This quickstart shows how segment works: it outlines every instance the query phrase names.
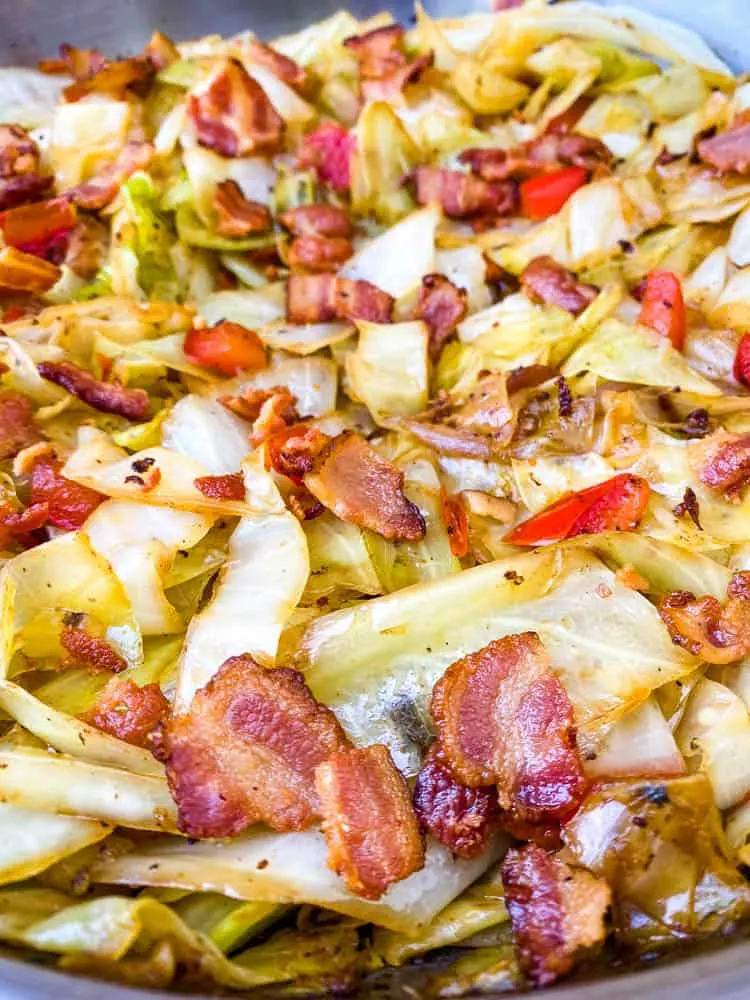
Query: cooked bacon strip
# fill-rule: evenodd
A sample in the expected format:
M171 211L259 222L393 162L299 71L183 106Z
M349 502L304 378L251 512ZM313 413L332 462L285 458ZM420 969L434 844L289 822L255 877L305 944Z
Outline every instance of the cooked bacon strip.
M511 182L492 184L472 174L443 168L423 166L416 169L413 174L416 200L421 205L439 203L448 217L461 218L483 215L492 217L512 214L518 204L518 193L515 184Z
M5 243L23 252L43 258L55 264L59 264L64 255L70 234L77 226L77 214L75 206L66 198L55 198L28 205L20 206L3 213L0 217L0 225Z
M267 444L267 464L278 473L290 479L298 486L302 486L305 475L313 471L321 458L329 447L331 440L329 436L305 423L300 423L281 429L268 437Z
M79 220L75 227L68 236L64 261L77 276L89 280L95 276L102 265L106 252L109 235L107 227L92 216L79 216Z
M344 41L344 46L351 50L358 59L360 76L364 79L380 79L389 75L404 66L407 60L403 48L405 29L401 24L390 24L372 30L361 35L351 36Z
M287 506L297 519L302 522L313 519L322 515L325 511L325 507L303 486L290 491L286 498L286 502Z
M199 491L211 499L240 501L245 499L245 490L243 477L241 473L220 475L212 475L196 478L193 483Z
M691 592L673 592L659 603L658 610L675 644L711 664L725 664L737 661L750 653L750 572L743 571L734 574L728 586L727 593L728 600L724 608L715 597L708 595L698 598Z
M303 830L311 825L322 812L314 781L315 769L334 753L346 748L348 741L332 711L314 699L300 673L286 668L272 669L258 666L249 655L231 657L195 696L188 713L169 719L163 741L169 785L178 807L179 825L184 832L194 837L230 837L261 821L277 831Z
M417 307L416 316L427 324L430 336L429 346L432 360L437 361L445 344L467 313L467 295L465 289L458 287L446 277L440 274L429 274L423 277Z
M511 848L506 854L502 868L505 899L523 971L534 986L541 987L550 985L560 977L571 971L580 952L602 944L606 933L604 919L611 900L611 893L605 881L597 878L584 869L571 867L557 857L549 855L538 846L528 845L521 848Z
M169 708L169 703L157 683L150 683L140 687L128 678L113 677L98 694L95 703L89 711L81 716L82 720L109 734L130 744L143 747L147 745L149 738L158 725L166 718Z
M520 277L522 289L531 300L546 305L555 305L576 315L580 314L597 296L598 290L593 286L579 281L573 273L560 265L550 256L545 255L535 258L526 267Z
M60 474L61 463L49 452L35 457L31 471L31 500L33 505L46 504L48 508L47 524L62 530L73 531L81 527L88 517L105 498L94 490L67 479Z
M418 774L414 791L414 804L421 827L439 841L449 848L454 855L468 859L478 856L486 849L497 826L498 811L496 791L491 787L470 788L458 782L443 757L439 744L435 743L431 748Z
M352 432L344 432L332 440L316 458L313 470L304 476L304 484L319 501L341 519L373 531L389 540L415 541L424 537L426 529L425 521L418 507L406 498L403 491L403 473L376 452L362 436Z
M710 138L704 138L698 142L697 151L700 159L722 173L729 172L744 174L750 172L750 121L746 115L742 115L729 129Z
M147 85L153 78L157 67L142 55L115 61L106 61L95 67L92 60L91 72L84 76L78 75L76 81L63 90L63 95L66 101L75 102L92 94L103 94L116 99L123 99L129 90L140 85ZM60 50L77 51L70 46L62 45ZM78 59L71 59L71 65L79 61Z
M352 236L353 230L352 222L346 212L337 206L326 204L310 204L299 206L288 210L280 214L278 218L281 224L295 236L315 236L348 238Z
M520 180L559 170L563 166L577 166L592 171L608 166L612 159L609 149L598 139L573 132L549 132L510 150L494 148L479 148L466 150L459 157L460 161L470 166L471 170L490 183L511 179Z
M395 883L404 879L424 866L424 846L406 782L393 763L388 749L380 744L363 748L342 749L332 755L316 769L316 789L322 805L323 829L329 847L328 866L342 877L350 891L366 899L377 900Z
M404 90L407 85L418 82L424 72L432 67L434 63L434 53L430 51L418 57L387 76L375 79L360 79L360 86L362 98L365 102L383 101L394 101Z
M340 125L328 122L304 137L301 150L298 156L300 166L311 167L315 170L320 181L340 191L349 191L351 180L351 160L356 147L356 138Z
M9 124L0 126L0 210L4 211L25 203L37 200L45 195L52 186L54 179L52 175L42 175L41 170L41 153L36 143L20 125Z
M297 236L292 242L287 251L287 264L294 270L301 270L313 273L327 273L342 266L353 254L353 246L350 240L342 237L311 236Z
M273 152L279 148L283 139L284 123L262 88L237 60L227 60L200 90L189 95L187 106L188 117L199 143L225 157L239 157L262 151Z
M691 447L691 464L697 466L701 483L713 490L726 494L730 499L739 495L750 480L750 435L745 436L725 434L721 434L707 439L700 444Z
M144 420L147 416L150 406L149 394L141 388L127 388L117 383L110 383L99 380L93 374L71 362L41 362L37 367L41 377L58 385L81 400L99 411L123 416L134 421Z
M58 266L32 254L23 252L7 245L0 250L0 291L10 291L28 293L41 293L47 291L56 284L62 273Z
M41 435L34 423L31 405L28 399L20 393L9 391L0 391L0 460L12 458L21 450L33 444L40 439Z
M251 440L256 448L274 434L297 422L299 418L296 408L296 399L286 386L279 386L266 390L249 388L240 396L222 396L218 400L234 413L253 424Z
M48 505L44 503L31 505L21 510L16 510L9 504L0 504L0 549L4 549L13 543L18 544L25 548L31 547L44 539L36 535L47 523L49 514Z
M121 187L133 173L148 166L155 152L153 145L140 141L129 141L114 161L105 166L93 177L68 191L68 195L79 208L92 211L98 211L106 207L117 195Z
M157 70L163 69L180 59L180 53L172 39L160 31L155 31L143 51L143 57Z
M217 185L213 199L213 207L217 215L216 231L222 236L233 237L240 237L268 231L272 228L272 216L267 206L245 198L241 188L235 180L227 179Z
M105 66L106 60L102 52L97 49L83 49L64 43L59 46L59 58L43 60L39 62L39 71L50 74L66 74L71 76L77 81L89 79Z
M291 274L287 284L287 318L295 324L304 324L328 322L337 318L354 320L361 319L376 323L387 323L391 321L394 302L393 297L367 281L339 278L332 274L325 273L314 275Z
M283 82L296 89L303 89L309 84L309 77L305 69L294 60L278 51L269 45L254 39L246 43L247 53L251 61L258 63L267 67Z
M457 779L473 788L496 784L500 808L513 811L521 819L535 823L568 819L579 805L585 790L581 761L576 747L572 704L559 678L553 673L546 650L536 633L527 632L491 642L488 646L457 661L446 672L432 691L431 712L445 758Z
M126 669L128 665L126 660L111 646L104 639L86 632L83 628L65 624L60 634L60 643L69 655L69 660L78 665L84 666L94 673L105 672L118 673Z

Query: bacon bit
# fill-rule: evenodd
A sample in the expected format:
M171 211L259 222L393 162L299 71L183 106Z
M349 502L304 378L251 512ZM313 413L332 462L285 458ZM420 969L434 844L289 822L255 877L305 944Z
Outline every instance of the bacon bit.
M81 49L64 43L59 46L60 57L56 59L43 60L39 62L39 70L44 73L51 74L64 74L72 76L76 80L83 80L89 78L105 66L106 59L99 49Z
M421 828L449 848L454 855L469 859L478 856L486 849L497 825L498 811L496 794L494 788L470 788L457 781L443 758L439 744L435 743L430 749L418 774L414 791L414 805Z
M584 869L573 868L535 845L528 845L521 848L510 848L501 867L506 903L523 971L534 986L541 987L550 985L573 968L578 952L601 944L606 936L604 918L611 901L610 889L604 880L596 878Z
M127 388L116 382L108 383L97 379L93 374L71 362L40 362L37 369L41 377L60 386L73 395L98 411L120 415L134 421L144 420L148 415L150 404L148 393L140 388Z
M678 518L688 514L695 525L699 530L703 530L700 521L699 503L696 494L692 488L688 487L684 490L683 500L674 507L672 513Z
M243 476L240 472L235 474L218 475L199 477L194 480L194 485L206 497L217 500L241 501L245 499L245 489Z
M351 220L344 210L336 206L325 204L310 204L300 206L287 210L279 215L279 222L295 236L317 236L350 238L353 234L353 228Z
M72 531L80 528L88 517L105 498L94 490L67 479L60 474L61 463L48 452L35 457L31 472L31 497L32 505L46 503L49 509L48 524L62 530Z
M296 490L289 493L286 498L286 503L289 509L299 521L303 522L321 516L325 511L325 507L307 490L303 487L298 487Z
M735 379L742 385L750 387L750 334L745 333L741 338L737 348L733 368L733 374Z
M329 123L321 126L304 137L301 150L298 157L299 166L311 167L315 170L320 181L340 191L348 191L351 183L351 161L356 148L356 138L340 125Z
M155 75L155 67L143 57L135 57L106 63L89 78L75 82L63 90L64 99L69 102L76 102L92 94L104 94L120 101L126 96L129 90L148 85Z
M178 808L180 829L192 837L234 837L254 823L263 822L276 831L302 830L310 826L322 811L314 783L315 768L349 743L332 711L315 700L300 673L286 668L271 669L258 666L249 655L231 657L195 696L188 713L170 718L165 728L164 741L168 782Z
M169 703L157 683L150 683L140 687L128 678L112 677L99 693L92 708L80 717L85 722L127 743L142 747L147 746L151 735L158 725L164 721L169 710Z
M41 153L36 143L20 125L0 125L0 210L6 210L30 201L35 201L44 196L52 186L54 179L52 175L45 176L41 174Z
M469 534L467 514L460 494L449 496L443 493L442 500L443 517L450 543L452 554L457 558L463 558L468 554L469 546Z
M302 486L305 475L313 471L319 459L327 451L332 439L319 430L304 423L300 423L281 429L267 438L266 461L267 467L288 478L298 486Z
M526 267L520 277L522 289L531 300L546 305L555 305L576 315L580 314L596 297L599 291L596 287L579 281L574 273L559 265L552 257L545 255L533 259Z
M376 323L389 323L392 317L394 298L367 281L339 278L332 274L305 275L301 274L291 274L287 284L287 317L294 324L304 324L328 322L338 318L354 320L361 319Z
M398 98L407 85L418 82L424 73L434 65L434 53L430 51L418 57L390 75L382 78L368 80L360 79L360 87L362 98L365 102L386 101L392 102Z
M535 388L554 377L557 371L553 366L538 364L517 367L507 374L506 390L509 396L527 389Z
M388 749L380 744L367 747L340 749L317 767L315 777L317 793L322 804L324 834L328 843L328 866L343 878L349 890L365 899L377 900L395 883L404 879L424 866L424 846L406 782L393 763Z
M207 329L191 329L186 336L183 349L186 358L192 363L205 368L210 368L225 376L233 376L245 371L258 371L266 367L266 356L263 343L255 332L237 323L224 320Z
M109 234L107 228L94 217L86 216L80 218L76 226L69 234L64 262L77 276L88 280L94 277L101 267L105 254Z
M481 215L498 216L513 214L518 205L518 192L515 184L511 182L492 184L472 174L435 167L422 167L416 169L413 174L416 200L421 205L439 203L446 215L453 218L464 218Z
M452 335L459 323L465 318L467 311L467 294L465 289L458 287L442 274L429 274L423 277L416 313L417 318L423 320L428 327L430 336L429 343L431 359L437 361L445 344Z
M574 167L583 168L587 171L600 172L610 164L612 158L608 148L598 139L569 132L565 133L548 130L545 134L510 150L487 148L468 149L459 156L460 162L469 165L471 170L490 183L511 179L522 180L556 172L562 167Z
M44 293L56 284L62 273L58 266L35 256L8 246L0 249L0 290L31 293Z
M733 499L740 494L750 480L750 435L745 436L722 434L706 440L699 445L690 446L695 449L690 460L698 465L700 482L711 489L725 494L728 499Z
M674 643L708 663L721 665L734 662L746 656L750 650L750 572L737 572L732 578L727 589L728 601L723 609L717 598L707 595L697 599L692 592L674 592L660 601L658 607L659 613Z
M701 160L721 172L733 172L744 174L750 172L750 123L745 116L741 116L739 120L724 132L714 136L700 140L697 145L697 151Z
M249 200L245 197L239 184L235 180L227 179L217 184L213 198L213 206L218 218L216 230L220 235L230 237L240 237L268 231L272 228L272 217L268 207L258 202Z
M402 426L412 435L439 453L455 457L473 458L488 461L498 457L500 451L489 436L464 428L452 427L442 424L412 419L402 420Z
M0 504L0 550L14 541L25 548L31 547L40 540L35 534L47 524L49 513L48 504L39 502L19 511L13 509L10 504Z
M431 712L445 757L457 779L472 788L496 784L500 808L513 811L520 819L534 823L566 820L575 812L584 794L585 787L581 761L576 747L572 705L563 685L552 670L547 653L537 634L529 632L493 641L488 646L457 661L446 672L432 691Z
M129 141L114 161L105 166L93 177L67 192L67 196L80 208L91 211L98 211L106 207L117 195L121 187L133 173L148 166L155 153L155 147L150 143L138 141Z
M100 637L88 633L82 628L69 625L64 625L59 638L60 643L69 655L69 661L86 668L93 673L110 672L115 674L127 669L128 663L116 650Z
M219 401L233 413L253 424L252 442L256 447L273 434L298 421L299 417L296 408L296 399L286 386L277 386L267 390L247 388L242 396L220 396Z
M160 31L155 31L144 49L143 56L157 71L165 68L180 59L180 53L172 39Z
M247 72L237 60L227 60L202 88L188 96L187 112L198 142L225 157L240 157L259 152L275 152L280 148L285 124L262 88Z
M19 250L39 257L51 259L50 254L65 247L69 235L77 223L77 214L75 206L66 198L57 198L29 205L19 206L0 215L0 229L6 244Z
M270 69L278 78L291 87L300 90L305 89L309 83L309 77L305 69L292 59L268 45L254 39L246 43L246 49L249 59Z
M11 458L15 457L21 450L35 443L41 436L34 423L31 405L28 399L22 394L9 391L0 391L0 460Z
M325 449L316 456L312 471L304 475L304 484L322 504L343 520L371 530L389 540L416 541L424 537L426 529L425 521L418 507L406 498L403 492L403 473L374 450L364 438L353 432L344 432L333 439Z
M404 66L407 60L403 50L405 30L401 24L392 24L377 28L363 34L347 38L343 44L355 54L359 63L359 71L362 79L380 79L389 75Z
M287 251L287 262L290 268L316 273L327 273L339 267L352 257L354 251L352 243L349 239L338 237L311 236L298 236L293 240Z

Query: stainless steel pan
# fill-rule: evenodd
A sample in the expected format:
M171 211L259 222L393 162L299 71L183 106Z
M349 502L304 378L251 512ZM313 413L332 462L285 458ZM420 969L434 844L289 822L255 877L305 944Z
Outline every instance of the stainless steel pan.
M361 17L387 7L406 24L412 13L412 0L269 0L259 3L246 0L11 0L0 0L0 64L32 64L41 57L54 55L60 42L99 47L108 54L136 52L157 27L176 38L189 38L211 33L230 34L248 27L268 39L293 30L345 6ZM671 1000L748 1000L750 996L750 941L738 940L690 957L633 972L561 986L548 994L556 1000ZM750 0L628 0L633 5L693 27L737 70L750 71ZM174 1000L174 993L140 991L75 978L12 959L0 958L0 1000L146 1000ZM485 5L481 0L422 0L431 15L455 16ZM402 995L396 980L390 994L394 999ZM599 0L605 5L614 6L616 0ZM414 999L413 985L404 998Z

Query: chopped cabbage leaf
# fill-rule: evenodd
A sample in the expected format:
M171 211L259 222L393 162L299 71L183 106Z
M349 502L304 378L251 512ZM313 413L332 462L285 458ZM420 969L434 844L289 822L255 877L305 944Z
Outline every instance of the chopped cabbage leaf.
M108 836L112 828L107 824L99 821L52 814L7 804L0 804L0 884L18 882L39 874L51 865Z
M373 215L384 224L393 223L410 210L414 204L402 181L419 162L419 150L399 119L391 105L381 100L365 105L357 124L357 147L351 164L351 191L353 211L360 215Z
M414 416L427 406L429 385L429 364L428 360L429 332L424 322L417 320L401 323L385 325L359 321L357 327L359 335L356 350L347 356L346 371L355 397L366 405L376 422L383 423L390 417Z
M440 218L440 211L432 205L412 213L367 243L341 270L341 275L356 280L368 281L399 299L414 291L419 287L424 276L435 271L436 266L435 245L436 231Z
M251 450L248 425L215 400L191 394L185 396L176 403L165 420L162 429L162 442L163 446L199 463L209 475L215 476L236 473Z

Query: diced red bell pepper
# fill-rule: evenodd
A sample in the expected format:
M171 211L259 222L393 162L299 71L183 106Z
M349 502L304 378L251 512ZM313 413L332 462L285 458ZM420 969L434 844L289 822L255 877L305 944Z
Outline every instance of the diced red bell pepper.
M266 367L266 356L263 344L256 333L237 323L222 320L210 329L191 329L185 338L184 353L189 361L199 366L212 369L223 375L232 376L245 371L256 371Z
M77 213L76 206L66 198L57 198L25 205L8 210L0 215L0 229L6 244L24 252L43 257L51 250L62 243L77 224Z
M520 186L520 196L523 215L533 220L542 220L557 213L567 201L572 194L587 182L589 172L583 167L573 166L525 180Z
M33 466L31 474L31 495L32 505L45 504L48 508L47 524L63 530L77 530L82 526L88 517L105 498L95 490L67 479L60 474L60 463L50 456L45 455L37 459Z
M647 276L641 299L641 309L638 322L649 327L668 339L676 349L681 350L684 344L687 327L686 310L679 277L671 271L655 270Z
M565 496L544 510L513 528L505 537L505 541L518 545L529 546L547 544L584 534L595 534L612 530L625 531L635 529L640 521L650 496L650 488L646 480L631 474L624 473L602 483Z
M459 559L467 555L469 547L468 519L465 507L459 495L448 495L443 493L442 500L443 516L449 538L452 554Z
M733 369L733 373L736 380L742 384L750 387L750 334L744 334L740 341L736 352Z
M32 547L38 540L33 537L33 533L45 526L48 521L49 513L48 505L44 503L36 503L20 511L15 511L10 504L0 504L0 550L13 542L19 543L24 547Z

